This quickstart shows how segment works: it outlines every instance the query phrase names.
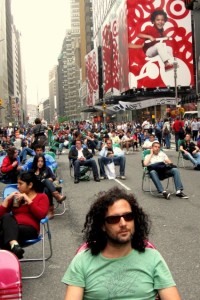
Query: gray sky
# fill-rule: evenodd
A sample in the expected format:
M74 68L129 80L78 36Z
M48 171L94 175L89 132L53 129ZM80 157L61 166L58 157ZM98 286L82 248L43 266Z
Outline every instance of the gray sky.
M37 101L44 100L48 97L48 77L49 71L57 62L57 58L61 50L62 44L65 34L67 28L70 28L70 0L12 0L12 12L16 27L21 33L21 37L22 59L25 67L27 87L27 95L28 103L37 104Z

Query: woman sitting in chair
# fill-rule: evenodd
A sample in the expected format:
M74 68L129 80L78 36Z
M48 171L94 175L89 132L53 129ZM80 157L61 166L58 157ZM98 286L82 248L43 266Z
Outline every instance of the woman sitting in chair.
M18 151L17 148L13 147L9 147L7 151L7 155L5 157L2 162L1 168L1 172L3 175L3 179L8 183L16 183L17 181L17 177L21 168L19 165Z
M24 251L21 247L26 240L33 239L37 238L40 230L40 220L46 216L48 211L49 205L48 197L44 194L38 193L37 185L38 186L36 177L32 171L24 171L19 174L18 179L18 191L12 193L5 198L3 202L0 206L0 248L6 249L14 253L19 259L23 258Z
M49 199L49 206L50 204L48 215L49 219L52 219L54 216L54 212L53 197L55 198L58 203L62 203L66 198L66 196L62 196L56 189L53 183L53 182L56 178L50 167L46 166L46 162L45 158L43 154L39 154L34 157L34 158L32 166L32 170L33 170L39 182L40 191L46 193Z

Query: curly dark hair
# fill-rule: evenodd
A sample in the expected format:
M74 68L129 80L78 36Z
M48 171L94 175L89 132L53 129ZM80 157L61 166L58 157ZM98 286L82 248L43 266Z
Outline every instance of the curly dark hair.
M117 201L121 199L125 199L130 205L133 213L135 226L135 232L132 238L131 243L132 247L140 252L144 252L147 238L150 231L150 222L149 217L145 214L143 210L138 204L137 200L133 194L129 194L123 189L116 187L114 187L106 192L102 192L98 193L96 201L92 204L88 213L87 213L85 222L83 230L84 235L84 239L91 251L92 255L97 255L106 247L107 241L106 233L101 229L104 224L104 218L109 206L111 206Z
M157 10L153 11L153 13L151 14L151 18L150 19L152 23L154 23L156 16L161 15L165 16L164 17L165 23L168 19L168 17L165 11L163 10Z

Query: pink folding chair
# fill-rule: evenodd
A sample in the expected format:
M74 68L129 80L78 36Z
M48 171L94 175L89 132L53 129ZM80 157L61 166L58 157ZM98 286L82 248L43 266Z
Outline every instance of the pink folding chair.
M0 250L0 299L10 299L21 300L22 298L22 290L21 273L21 269L19 261L15 255L10 252L6 250Z

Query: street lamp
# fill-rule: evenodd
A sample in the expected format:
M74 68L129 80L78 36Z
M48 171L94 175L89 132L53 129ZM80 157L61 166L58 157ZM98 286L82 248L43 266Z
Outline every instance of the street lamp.
M103 94L103 106L102 104L103 112L103 119L104 127L106 127L106 110L107 106L105 102L105 96L104 98L105 94L105 90L104 92L105 84L102 84Z
M174 58L174 64L173 62L174 70L174 77L175 91L175 97L176 107L178 104L178 97L177 82L177 72L178 64L176 60L176 58Z

